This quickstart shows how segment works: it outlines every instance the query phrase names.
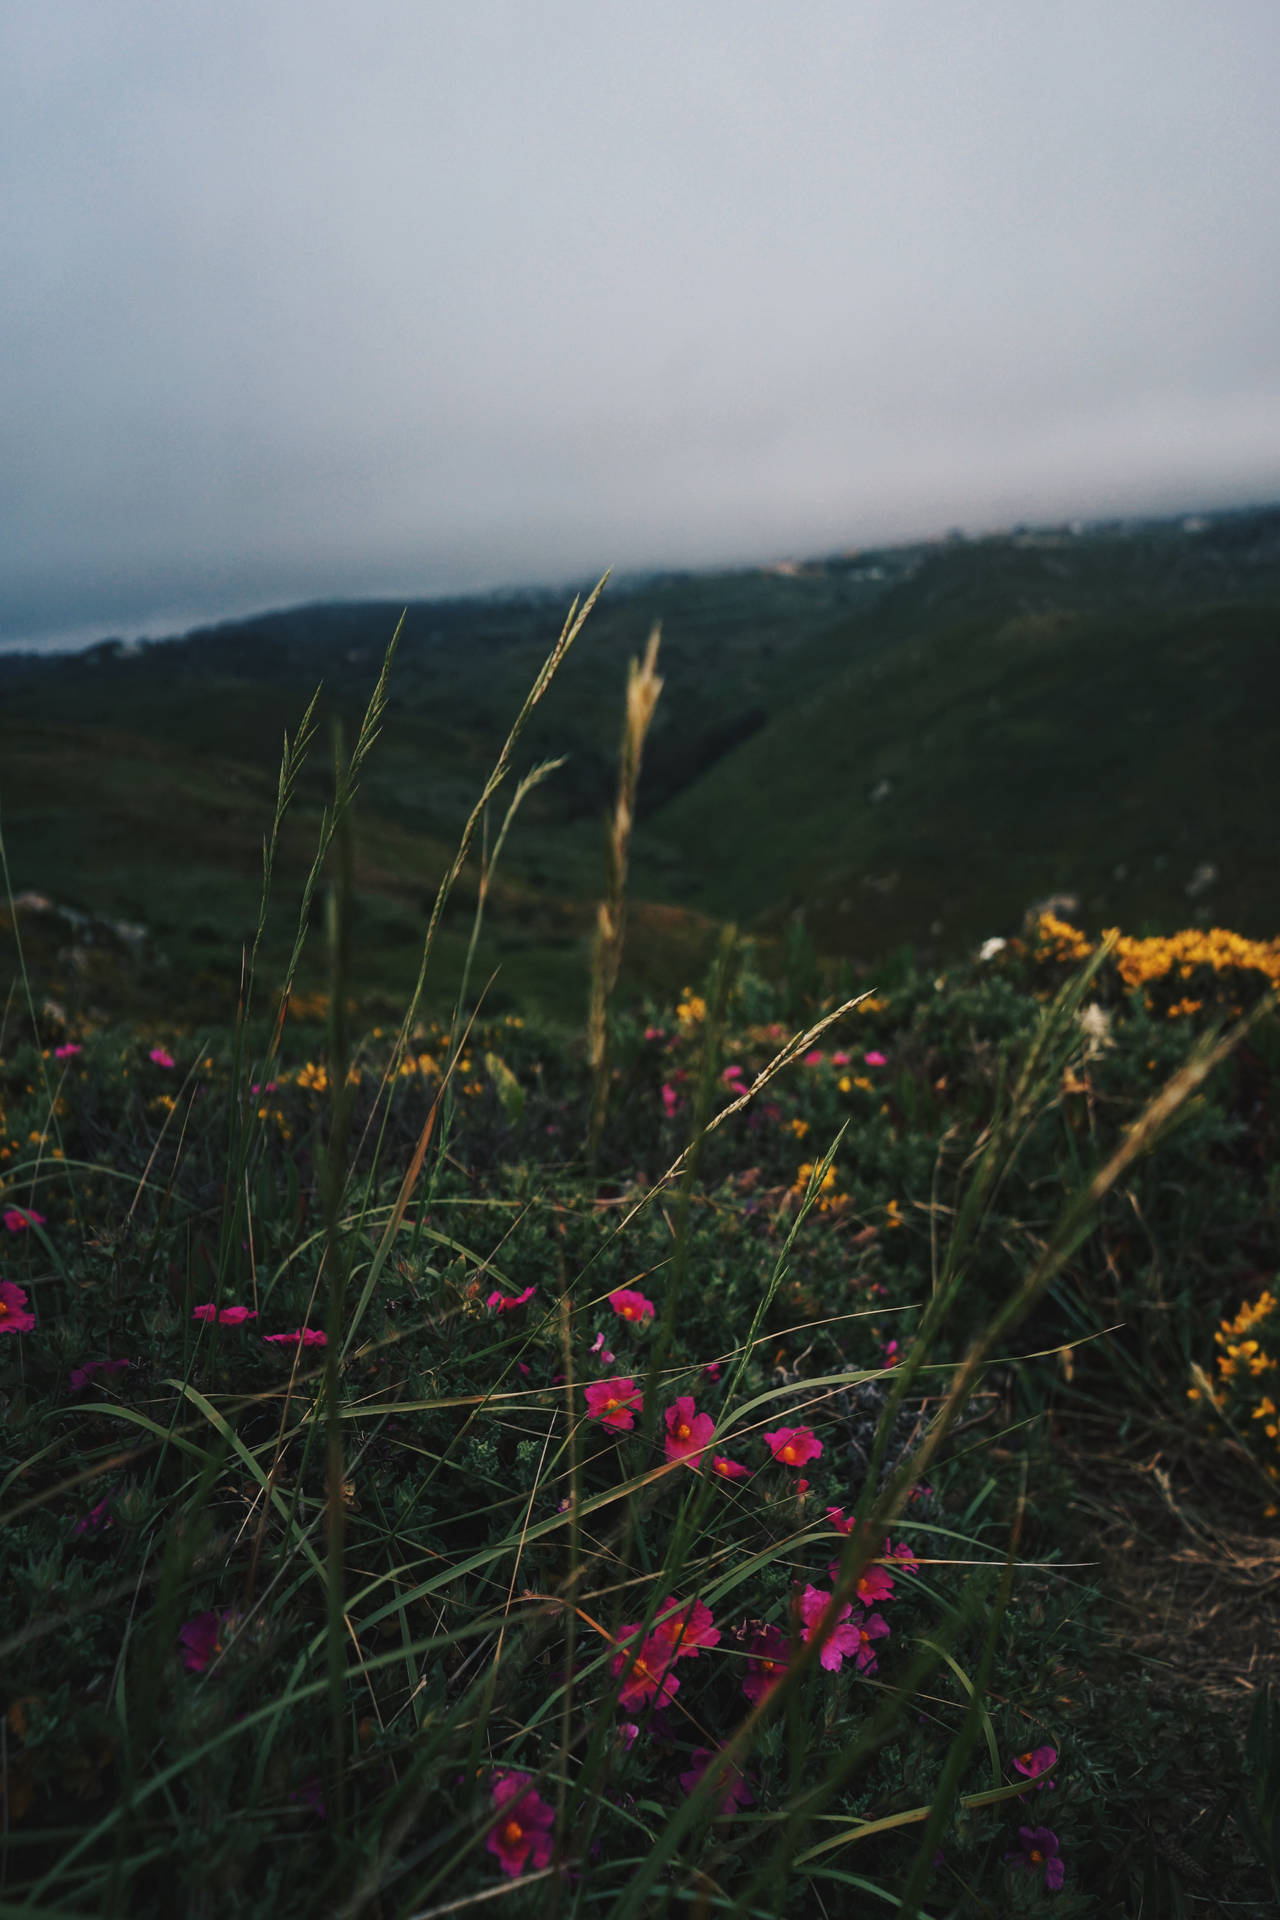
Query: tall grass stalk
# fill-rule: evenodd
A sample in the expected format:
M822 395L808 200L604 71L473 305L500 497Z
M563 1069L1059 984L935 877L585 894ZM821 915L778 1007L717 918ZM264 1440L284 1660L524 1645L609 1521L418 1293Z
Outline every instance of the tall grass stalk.
M592 955L587 1035L588 1065L593 1080L587 1142L588 1161L595 1164L606 1115L609 1089L608 1011L618 978L624 946L628 860L644 746L663 683L656 670L661 631L660 624L652 626L642 663L633 657L629 663L616 804L606 837L606 889L598 908Z

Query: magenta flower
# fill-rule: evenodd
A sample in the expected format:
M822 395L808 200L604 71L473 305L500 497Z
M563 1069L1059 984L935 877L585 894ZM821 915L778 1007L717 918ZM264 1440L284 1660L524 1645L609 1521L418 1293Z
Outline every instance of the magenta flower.
M771 1451L776 1462L790 1466L799 1467L820 1456L823 1450L822 1443L818 1441L812 1430L806 1427L778 1429L772 1432L765 1432L764 1439Z
M663 1084L661 1091L661 1097L664 1110L667 1117L673 1117L679 1108L680 1100L675 1088L669 1084Z
M746 1466L736 1462L721 1454L714 1454L712 1460L712 1471L724 1480L733 1480L749 1477L751 1470Z
M0 1280L0 1333L20 1333L33 1330L36 1325L35 1315L27 1309L28 1296L25 1291L12 1282Z
M639 1632L639 1623L633 1623L620 1629L622 1649L611 1661L611 1670L615 1677L626 1675L617 1700L624 1712L634 1712L650 1699L658 1706L667 1705L681 1685L673 1672L676 1655L668 1639L656 1633L645 1639L637 1651L635 1645Z
M1038 1782L1038 1790L1055 1787L1055 1781L1040 1777L1049 1773L1057 1763L1058 1755L1057 1750L1051 1746L1043 1746L1014 1756L1012 1764L1018 1772Z
M633 1429L635 1412L643 1411L643 1396L630 1376L588 1384L584 1389L588 1417L597 1420L614 1431Z
M204 1303L193 1308L193 1319L202 1322L212 1322L216 1320L220 1324L239 1325L251 1319L258 1317L257 1310L251 1310L244 1306L234 1305L217 1309L214 1303Z
M133 1363L126 1359L89 1361L79 1368L70 1370L69 1383L73 1390L79 1390L88 1386L92 1377L97 1374L109 1375L128 1369Z
M163 1069L172 1069L175 1065L174 1057L163 1047L159 1045L150 1050L148 1057L153 1064Z
M826 1516L835 1530L847 1536L853 1533L857 1525L857 1519L852 1516L846 1517L843 1509L836 1506L826 1508Z
M653 1303L640 1293L632 1289L624 1288L611 1293L608 1297L610 1306L619 1317L631 1323L642 1324L653 1319L655 1311Z
M293 1347L327 1346L327 1336L324 1331L307 1327L288 1332L263 1336L264 1343Z
M1004 1855L1005 1861L1020 1868L1029 1868L1037 1872L1043 1867L1045 1887L1054 1893L1062 1888L1065 1875L1064 1863L1060 1857L1058 1837L1046 1827L1021 1827L1019 1831L1020 1851Z
M497 1857L504 1873L513 1878L522 1874L528 1866L540 1871L549 1865L552 1853L552 1830L555 1818L554 1810L528 1787L532 1776L525 1772L508 1771L495 1774L492 1787L492 1801L502 1814L487 1836L486 1849Z
M3 1224L9 1233L20 1233L32 1226L42 1226L46 1224L46 1217L33 1209L10 1208L3 1213Z
M879 1613L867 1614L859 1610L852 1619L852 1624L857 1633L858 1641L856 1664L858 1673L874 1673L879 1662L872 1646L873 1642L889 1635L891 1629Z
M886 1056L878 1050L872 1050L864 1053L864 1061L867 1066L875 1068L887 1066Z
M813 1067L822 1064L824 1056L822 1049L813 1049L805 1054L802 1059L802 1064Z
M492 1292L487 1296L486 1305L492 1312L499 1313L512 1311L526 1304L535 1292L535 1286L531 1285L516 1296L507 1296L499 1291Z
M111 1497L109 1493L85 1515L76 1522L73 1531L73 1537L91 1536L115 1524L108 1508Z
M746 1678L742 1681L742 1691L752 1704L758 1704L780 1681L790 1663L790 1652L787 1640L776 1626L765 1626L757 1631L750 1644Z
M667 1461L683 1461L692 1467L700 1466L706 1446L714 1432L715 1420L707 1413L697 1413L693 1396L683 1395L663 1414L666 1433L664 1451Z
M233 1609L220 1612L210 1611L197 1615L183 1625L179 1635L183 1664L187 1672L202 1672L207 1668L214 1657L224 1651L223 1636L229 1639L234 1631L238 1616Z
M843 1067L850 1064L851 1056L847 1051L841 1050L833 1051L831 1058L831 1063L833 1067Z
M58 1060L65 1060L79 1055L83 1050L81 1045L74 1043L66 1043L54 1049L54 1058Z
M599 1332L590 1350L593 1355L597 1356L601 1364L606 1366L611 1365L615 1362L616 1356L605 1344L604 1335Z
M861 1605L870 1606L890 1600L894 1592L894 1581L881 1566L873 1564L863 1569L857 1581L855 1591L857 1600ZM828 1563L828 1574L834 1585L840 1573L840 1561L834 1560Z
M701 1650L714 1648L721 1640L721 1632L715 1625L709 1609L699 1598L685 1604L669 1595L664 1601L659 1619L653 1630L652 1640L665 1642L674 1658L696 1657Z
M819 1655L819 1662L826 1671L839 1672L845 1657L856 1657L861 1650L862 1643L858 1628L851 1623L852 1603L845 1603L838 1611L833 1625L827 1629ZM801 1637L806 1644L817 1634L819 1621L832 1598L831 1594L807 1584L799 1601L799 1612L803 1624Z
M742 1808L754 1803L754 1796L747 1786L742 1772L731 1763L721 1774L718 1780L716 1790L719 1811L722 1816L730 1816ZM679 1776L679 1781L686 1794L691 1794L700 1782L714 1756L712 1750L705 1747L699 1747L692 1750L690 1768Z

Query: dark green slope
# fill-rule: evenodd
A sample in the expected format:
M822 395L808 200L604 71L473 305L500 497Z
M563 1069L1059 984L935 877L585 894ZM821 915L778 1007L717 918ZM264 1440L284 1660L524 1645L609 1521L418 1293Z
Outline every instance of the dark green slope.
M1207 916L1262 935L1280 925L1280 885L1273 854L1280 785L1280 517L1252 516L1246 539L1159 539L1038 546L994 542L938 555L869 615L794 656L791 677L807 691L647 823L649 832L681 850L684 888L714 910L773 918L799 906L823 945L866 957L907 940L943 949L1015 926L1028 904L1054 891L1078 894L1085 919L1168 926ZM1240 597L1187 605L1216 581ZM1185 888L1209 864L1219 877L1189 897Z

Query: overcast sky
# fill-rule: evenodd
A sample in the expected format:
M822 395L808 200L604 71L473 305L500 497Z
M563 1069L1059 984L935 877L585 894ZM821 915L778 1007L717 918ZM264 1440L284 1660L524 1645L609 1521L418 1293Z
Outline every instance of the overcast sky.
M662 565L762 562L962 527L1280 498L1280 5L1271 0L498 0L31 0L0 17L0 639L165 631L271 604L333 596L422 594Z

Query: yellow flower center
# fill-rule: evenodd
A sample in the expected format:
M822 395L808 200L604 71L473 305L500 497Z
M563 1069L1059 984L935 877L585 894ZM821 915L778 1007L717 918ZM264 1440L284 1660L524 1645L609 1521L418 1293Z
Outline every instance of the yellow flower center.
M502 1836L504 1844L509 1847L515 1847L523 1837L524 1829L514 1818L508 1820L503 1827Z
M691 1436L691 1430L687 1422L681 1421L676 1425L674 1437L680 1442L684 1442L689 1440Z

